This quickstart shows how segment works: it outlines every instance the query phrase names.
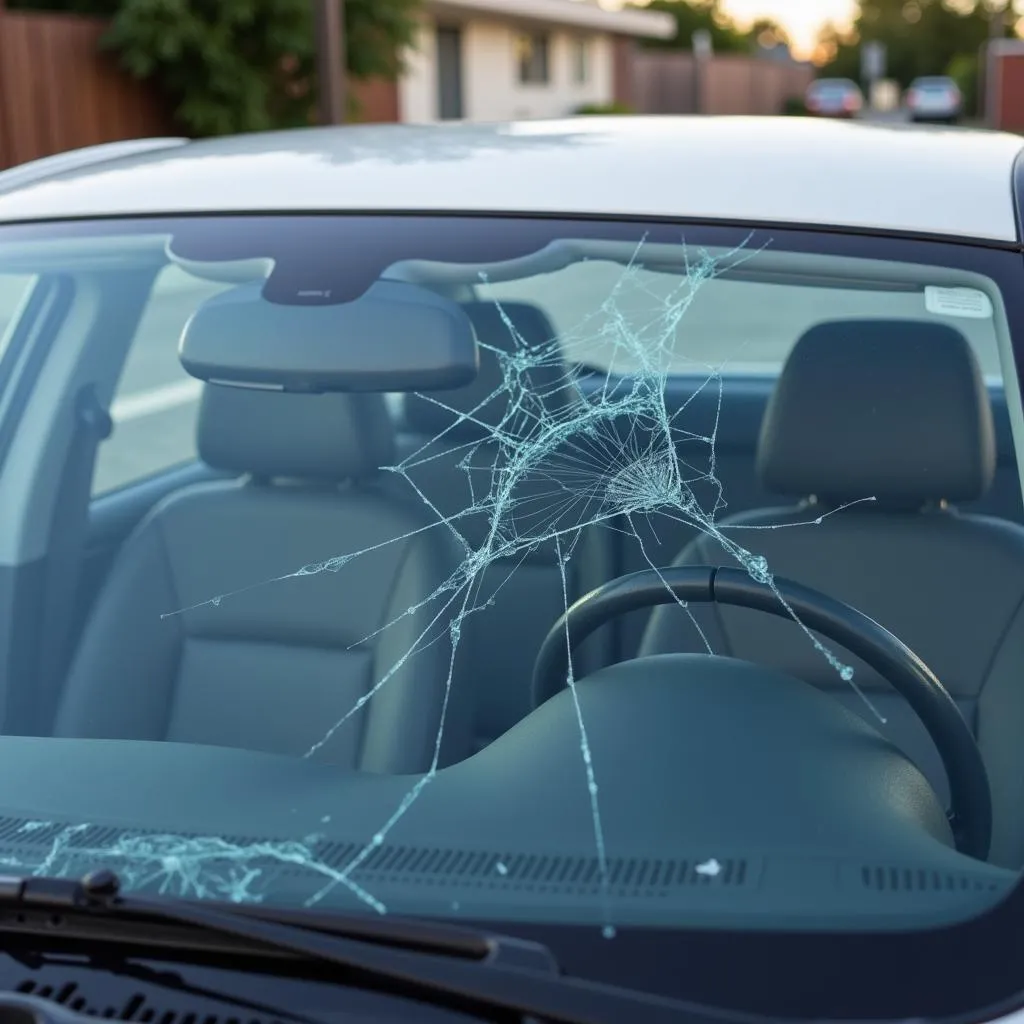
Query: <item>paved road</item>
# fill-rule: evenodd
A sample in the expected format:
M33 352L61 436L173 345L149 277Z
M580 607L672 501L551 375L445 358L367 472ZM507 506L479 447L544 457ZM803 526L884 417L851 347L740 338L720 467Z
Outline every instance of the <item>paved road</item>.
M221 290L221 286L199 285L175 271L167 271L142 322L123 373L114 407L115 434L101 449L94 488L99 494L145 474L193 458L199 383L186 375L177 360L177 344L185 322L200 302ZM717 279L704 285L678 325L669 368L676 372L699 372L720 365L724 372L775 372L796 338L811 324L820 320L868 315L917 318L925 315L921 295L791 288ZM531 301L547 309L560 336L569 339L570 354L598 366L610 366L626 372L637 367L636 345L652 352L665 343L659 311L681 300L678 278L650 274L618 292L616 306L626 330L614 325L612 312L599 308L623 276L621 266L591 261L553 275L490 287L490 298ZM1000 375L989 322L963 320L958 324L975 344L987 375ZM25 285L0 278L0 332Z

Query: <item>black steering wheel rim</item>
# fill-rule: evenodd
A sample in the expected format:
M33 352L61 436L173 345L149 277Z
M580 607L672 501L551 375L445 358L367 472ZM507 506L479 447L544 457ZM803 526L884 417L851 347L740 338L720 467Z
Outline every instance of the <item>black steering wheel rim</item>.
M570 652L606 622L625 613L679 601L699 603L712 602L743 607L786 618L795 615L806 627L829 638L870 665L906 699L934 741L947 775L951 797L950 820L958 851L982 861L987 858L991 840L992 816L991 793L987 773L973 734L948 691L918 656L880 624L856 609L809 587L776 576L771 585L757 581L744 570L730 567L694 566L642 571L615 579L579 599L553 626L537 654L532 681L533 707L540 705L566 686Z

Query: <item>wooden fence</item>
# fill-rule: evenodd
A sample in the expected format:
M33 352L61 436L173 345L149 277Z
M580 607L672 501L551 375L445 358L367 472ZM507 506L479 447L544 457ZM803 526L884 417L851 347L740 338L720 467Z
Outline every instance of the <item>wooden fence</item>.
M98 48L106 23L100 19L72 15L6 11L0 0L0 168L75 148L111 141L183 133L154 89L131 78L117 67L116 59ZM351 83L361 121L398 121L398 90L396 84L381 79Z
M691 53L636 49L631 58L628 91L633 109L643 113L731 115L736 114L775 115L782 113L787 100L802 97L815 71L809 65L777 62L769 59L736 55L716 55L697 66Z
M176 133L170 117L151 89L122 73L111 56L101 53L97 47L106 23L96 19L66 15L49 15L4 11L0 1L0 168L70 149L110 141Z

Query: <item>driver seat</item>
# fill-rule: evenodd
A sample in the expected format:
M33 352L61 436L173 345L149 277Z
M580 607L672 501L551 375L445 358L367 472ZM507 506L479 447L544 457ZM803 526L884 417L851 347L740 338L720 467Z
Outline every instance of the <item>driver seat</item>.
M994 425L987 390L973 352L960 331L939 322L847 320L818 324L801 337L787 360L765 414L757 454L757 473L767 491L800 499L796 505L759 509L719 521L729 538L765 557L773 575L792 579L852 605L886 627L923 659L953 696L976 737L991 780L994 820L990 862L1016 868L1024 859L1024 528L1002 519L958 512L951 503L978 500L991 485L995 467ZM855 670L855 680L887 722L883 725L795 623L740 608L693 605L691 609L715 652L781 670L823 688L895 743L918 765L941 797L948 801L947 778L929 736L907 704L871 668L824 638L822 642ZM641 644L640 655L706 650L684 609L666 605L653 612ZM673 565L722 564L728 559L715 539L702 534L685 546Z

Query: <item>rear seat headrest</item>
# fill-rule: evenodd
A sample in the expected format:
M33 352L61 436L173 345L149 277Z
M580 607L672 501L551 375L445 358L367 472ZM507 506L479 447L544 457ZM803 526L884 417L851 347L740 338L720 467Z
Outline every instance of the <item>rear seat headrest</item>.
M762 483L770 491L791 496L815 496L835 504L875 496L881 505L918 506L937 500L965 501L980 498L991 484L995 466L994 426L989 398L978 363L965 336L946 324L926 321L850 320L816 324L800 338L787 360L765 414L756 464Z
M334 481L372 476L395 461L395 432L383 396L376 394L294 394L206 384L199 414L198 443L200 458L215 468L269 478Z
M494 349L512 354L521 347L505 320L505 316L528 348L549 345L556 337L555 327L540 309L527 303L511 302L498 304L480 301L462 304L481 344L479 374L470 384L462 388L429 393L436 403L413 395L405 396L404 411L405 428L414 433L436 436L445 431L445 439L486 436L486 427L496 427L507 412L509 396L504 390L504 378L501 365ZM527 376L531 397L542 400L545 409L552 411L568 406L575 399L575 391L568 382L566 365L553 360L528 371ZM458 422L458 414L472 413L478 424L468 421Z

